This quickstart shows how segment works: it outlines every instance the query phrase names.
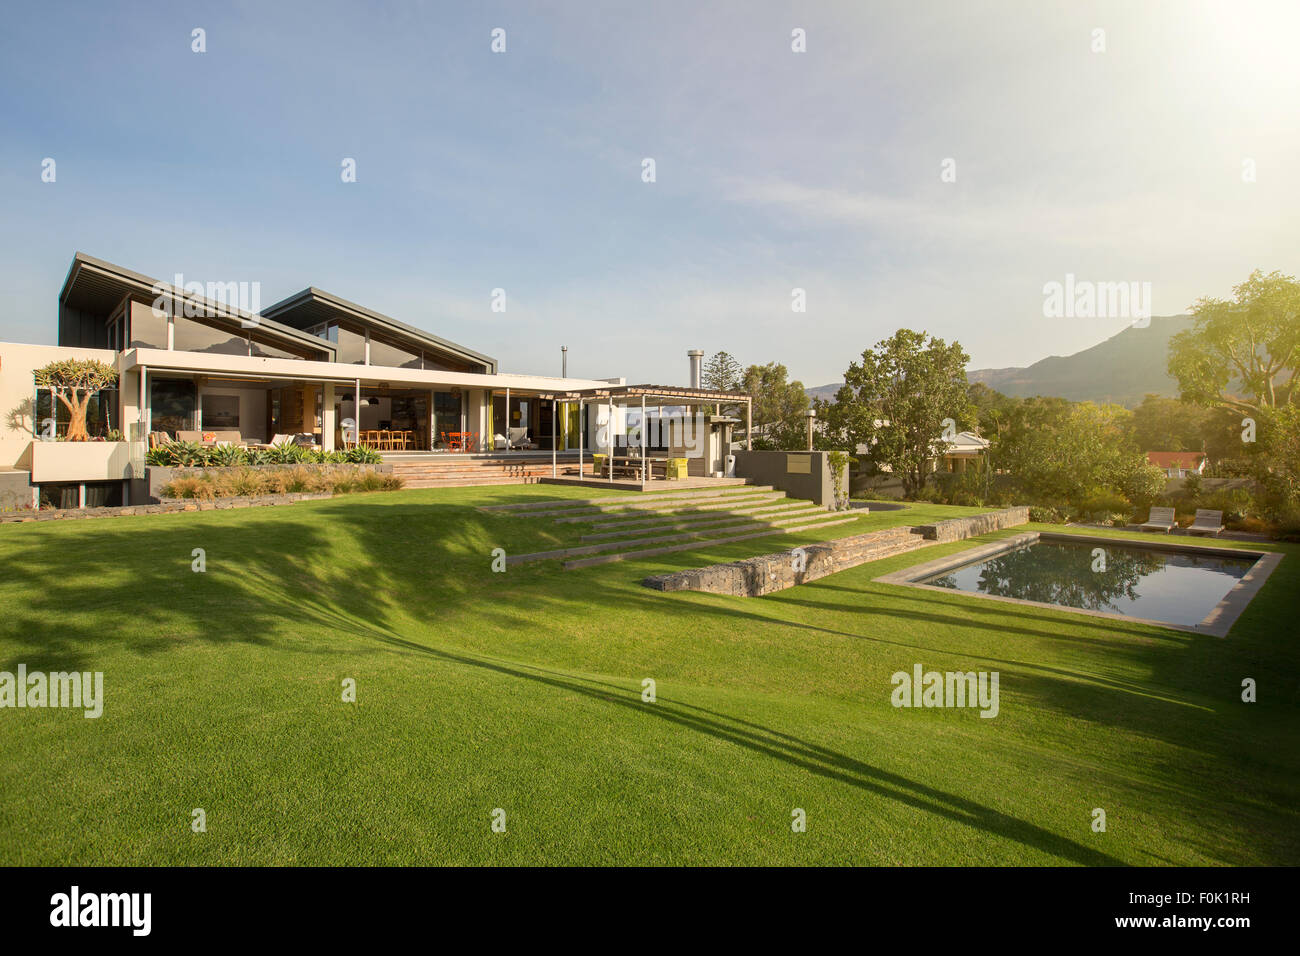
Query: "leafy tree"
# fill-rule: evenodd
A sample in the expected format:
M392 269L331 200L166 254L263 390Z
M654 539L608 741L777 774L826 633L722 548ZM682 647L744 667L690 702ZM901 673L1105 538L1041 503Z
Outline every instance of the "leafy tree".
M996 436L1005 428L1020 399L1002 394L981 382L970 383L968 389L973 427L982 437Z
M87 408L92 397L101 389L115 387L118 381L118 371L112 366L96 360L67 359L50 363L34 372L35 383L38 388L49 388L69 411L70 421L66 441L89 441L89 436L86 425Z
M1133 438L1132 413L1118 405L1099 405L1089 402L1073 403L1061 398L1034 397L1016 406L1003 432L993 439L993 456L999 468L1008 471L1020 492L1036 503L1079 503L1105 489L1122 495L1135 504L1149 502L1164 489L1164 474L1148 464Z
M1202 297L1192 309L1193 327L1170 338L1167 370L1178 381L1182 399L1204 405L1224 405L1251 413L1293 401L1295 376L1300 369L1300 282L1276 271L1267 275L1256 269L1245 282L1235 287L1233 301ZM1229 390L1238 386L1245 394L1238 395Z
M1289 404L1275 409L1262 411L1257 448L1254 455L1255 476L1261 487L1270 510L1278 514L1300 503L1300 405Z
M828 436L854 447L866 445L876 466L888 465L904 485L905 494L915 496L923 487L929 462L941 452L945 418L957 423L970 422L972 413L964 369L970 358L957 342L948 344L923 332L900 328L892 337L863 352L861 361L850 364L834 404L818 403L819 414L825 416Z
M745 370L739 388L751 395L753 403L753 423L755 428L762 427L765 434L758 444L774 449L793 449L806 448L806 412L810 404L804 387L800 381L787 381L788 371L784 365L772 362L762 366L752 365Z
M1134 411L1133 422L1135 440L1141 451L1203 451L1207 443L1208 429L1212 416L1209 409L1183 401L1148 393Z

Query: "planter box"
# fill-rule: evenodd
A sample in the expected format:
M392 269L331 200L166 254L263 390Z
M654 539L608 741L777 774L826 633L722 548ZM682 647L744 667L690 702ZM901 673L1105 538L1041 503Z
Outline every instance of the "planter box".
M31 483L73 483L129 479L133 477L131 444L127 442L54 442L34 441L30 449Z

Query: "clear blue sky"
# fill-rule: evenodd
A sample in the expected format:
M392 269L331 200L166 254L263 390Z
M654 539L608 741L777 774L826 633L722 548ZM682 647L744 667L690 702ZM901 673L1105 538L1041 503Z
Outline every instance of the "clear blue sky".
M847 361L903 324L962 341L977 367L1017 365L1090 346L1125 326L1123 319L1045 319L1042 285L1070 274L1097 281L1151 281L1156 314L1183 312L1199 295L1224 296L1255 267L1300 272L1300 5L1293 2L937 3L592 3L49 3L9 5L0 49L0 340L54 342L57 291L76 250L163 278L260 281L264 305L311 284L498 357L504 371L555 373L561 344L570 346L570 374L672 383L684 380L687 348L727 349L746 364L779 360L809 386L838 380ZM791 288L807 289L808 313L790 312ZM340 182L342 158L357 159L358 183ZM507 53L489 51L492 28L507 30ZM494 287L507 290L507 313L488 310ZM57 182L41 183L42 158L56 159ZM642 158L656 159L657 183L641 182ZM790 51L793 28L807 30L807 53ZM206 29L207 53L191 53L193 28ZM955 158L957 182L940 182L940 163ZM1106 53L1091 52L1093 28L1106 30ZM1241 181L1245 158L1255 161L1257 182Z

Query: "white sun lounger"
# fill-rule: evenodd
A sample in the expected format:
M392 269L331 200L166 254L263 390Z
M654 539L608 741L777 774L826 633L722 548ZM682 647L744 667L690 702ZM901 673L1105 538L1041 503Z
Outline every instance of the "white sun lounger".
M1191 534L1204 534L1216 536L1224 530L1224 526L1222 518L1222 511L1214 510L1198 509L1195 514L1194 523L1188 527L1187 531Z
M1150 511L1149 520L1139 526L1142 531L1161 531L1168 533L1176 526L1175 511L1173 507L1153 507Z

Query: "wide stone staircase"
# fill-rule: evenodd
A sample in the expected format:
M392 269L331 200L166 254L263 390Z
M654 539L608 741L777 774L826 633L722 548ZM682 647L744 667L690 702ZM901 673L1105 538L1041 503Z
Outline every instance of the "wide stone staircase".
M559 524L584 524L576 545L552 550L506 556L508 565L545 560L561 560L566 570L718 545L776 534L816 530L857 520L865 512L834 512L802 500L787 498L786 494L771 487L753 485L652 494L558 500L482 507L483 511L511 517L550 521Z
M552 463L550 457L453 457L441 458L431 455L407 458L396 456L387 457L385 463L391 465L393 474L402 479L406 488L454 487L484 485L530 484L552 475ZM557 459L562 473L565 466L576 466L577 455L562 456Z

